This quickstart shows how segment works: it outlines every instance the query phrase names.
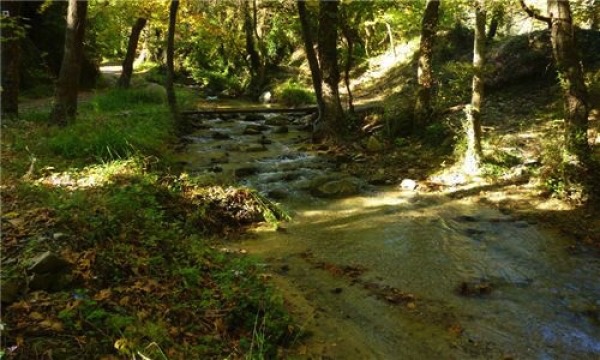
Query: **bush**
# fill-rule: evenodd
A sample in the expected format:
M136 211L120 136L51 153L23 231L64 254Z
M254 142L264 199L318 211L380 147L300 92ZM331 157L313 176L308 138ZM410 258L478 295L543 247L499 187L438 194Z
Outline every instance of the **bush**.
M298 106L308 104L313 104L316 102L316 98L314 92L299 84L295 82L289 81L285 83L278 86L275 90L275 101L281 103L287 106Z

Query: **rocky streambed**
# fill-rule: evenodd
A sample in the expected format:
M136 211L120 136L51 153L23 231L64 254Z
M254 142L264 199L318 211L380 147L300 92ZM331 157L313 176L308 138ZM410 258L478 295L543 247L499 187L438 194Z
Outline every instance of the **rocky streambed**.
M600 357L600 260L593 256L569 253L569 240L550 232L533 222L522 221L470 200L420 192L415 183L397 178L375 171L367 176L353 176L346 170L365 158L316 149L308 145L307 118L302 116L265 114L248 116L232 115L202 119L198 124L199 130L189 136L184 158L188 170L208 182L236 182L256 188L265 195L279 202L293 214L293 221L277 229L258 228L243 241L225 245L259 256L264 261L265 273L284 293L288 305L307 335L289 355L302 358L449 359L593 359Z

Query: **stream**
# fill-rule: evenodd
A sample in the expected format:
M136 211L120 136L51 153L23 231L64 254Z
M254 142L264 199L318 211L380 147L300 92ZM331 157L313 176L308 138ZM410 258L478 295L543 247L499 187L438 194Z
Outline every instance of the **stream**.
M226 245L258 256L264 262L265 272L281 290L295 318L309 336L300 341L291 358L332 359L600 359L600 258L567 252L571 242L535 224L513 218L494 209L469 200L405 190L393 185L374 186L344 173L341 161L327 154L306 150L310 133L303 131L305 120L299 115L264 114L260 116L228 115L197 120L203 128L187 137L188 145L183 156L188 171L210 182L227 182L233 180L256 189L278 202L293 215L293 220L278 230L266 227L257 228L244 240ZM341 178L348 179L357 191L342 198L314 197L318 184Z

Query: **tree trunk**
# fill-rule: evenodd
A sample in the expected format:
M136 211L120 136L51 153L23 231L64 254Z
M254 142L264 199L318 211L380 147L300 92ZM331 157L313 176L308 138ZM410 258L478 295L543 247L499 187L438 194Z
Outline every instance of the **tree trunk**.
M244 25L246 49L250 59L251 80L248 86L248 93L254 97L258 97L264 82L264 70L260 55L256 48L255 38L256 30L256 21L254 20L249 8L249 2L245 0L242 0L242 4L244 16ZM254 2L254 8L253 12L256 17L256 5Z
M21 37L18 31L20 24L20 14L21 2L17 0L0 1L0 7L3 12L8 12L8 18L1 19L5 24L2 29L1 54L2 52L1 85L0 108L3 117L18 117L19 110L18 103L20 80L20 60L21 46L20 48Z
M348 110L350 114L354 114L353 96L352 91L350 85L350 72L352 68L353 62L354 40L349 30L347 25L343 25L346 30L343 30L344 36L346 40L347 44L347 53L345 66L344 71L344 80L347 92L347 96Z
M416 133L422 132L428 123L433 113L432 94L434 83L432 68L432 59L433 49L437 25L439 21L439 10L440 0L428 0L422 22L417 75L418 87L414 112L414 117L413 128Z
M575 157L575 161L587 165L590 153L587 136L588 124L588 116L587 91L584 81L583 73L577 49L569 2L565 0L548 0L548 13L552 23L551 32L551 38L554 58L556 63L557 70L564 96L565 120L565 146L570 155Z
M476 25L475 29L474 52L473 65L472 98L471 103L467 110L466 127L466 132L467 148L464 160L464 171L470 174L474 174L478 173L480 169L482 156L481 137L481 110L483 102L484 90L483 73L485 54L486 35L485 31L486 13L484 0L479 0L475 6Z
M169 19L167 39L167 51L166 55L167 59L166 83L165 84L168 104L171 112L177 121L178 117L178 114L176 97L174 89L174 44L176 20L179 3L179 0L172 0L170 4L169 13Z
M312 37L312 33L308 19L308 16L306 8L306 4L304 0L298 0L297 2L298 10L305 50L311 73L311 75L317 101L319 112L319 119L324 110L324 105L322 93L322 80L320 72L319 65L316 53L314 49L314 43Z
M133 64L136 53L137 48L140 35L147 22L147 18L138 18L133 26L129 39L126 55L122 65L122 71L117 85L121 88L129 88L132 74L133 70Z
M338 85L340 80L340 75L337 60L337 35L338 11L339 1L328 1L322 0L319 4L318 55L322 79L323 111L321 114L322 127L314 135L315 140L319 141L327 137L336 138L342 129L343 111L340 98Z
M52 110L51 117L52 122L61 125L65 125L70 121L75 119L77 111L77 100L82 58L83 58L83 42L85 31L85 25L88 5L88 1L69 0L67 14L67 24L65 32L65 38L64 53L58 80L56 86L54 100L54 106Z
M498 28L503 21L504 15L504 10L502 6L496 5L492 13L492 16L486 38L487 43L490 43L496 35Z

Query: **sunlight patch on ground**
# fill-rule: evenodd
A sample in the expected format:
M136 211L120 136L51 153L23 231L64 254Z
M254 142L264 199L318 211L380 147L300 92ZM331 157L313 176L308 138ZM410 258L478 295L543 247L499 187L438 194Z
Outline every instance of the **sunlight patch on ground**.
M87 167L83 169L72 169L62 172L55 172L53 167L49 166L41 170L47 175L33 181L35 184L50 187L57 187L71 189L101 187L113 183L116 176L132 176L139 175L143 173L142 165L135 159L119 160Z

